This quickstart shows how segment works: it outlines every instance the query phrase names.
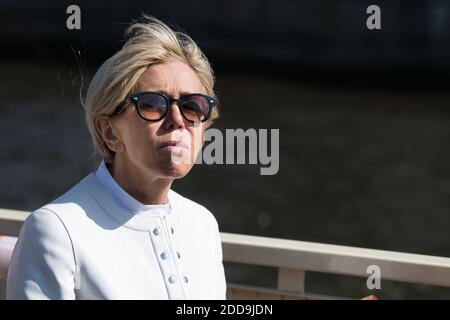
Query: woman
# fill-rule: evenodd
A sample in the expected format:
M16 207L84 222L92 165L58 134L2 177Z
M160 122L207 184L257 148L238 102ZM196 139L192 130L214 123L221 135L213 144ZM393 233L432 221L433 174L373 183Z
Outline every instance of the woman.
M207 59L189 36L172 30L157 19L146 17L143 21L133 24L127 31L128 39L122 48L102 65L91 82L84 105L87 124L96 150L103 159L99 167L62 196L32 213L25 221L11 259L7 283L7 298L12 299L225 299L226 288L219 231L215 218L206 208L182 196L171 189L174 180L185 176L192 168L196 156L203 142L203 132L218 115L217 104L213 89L214 81L213 73Z

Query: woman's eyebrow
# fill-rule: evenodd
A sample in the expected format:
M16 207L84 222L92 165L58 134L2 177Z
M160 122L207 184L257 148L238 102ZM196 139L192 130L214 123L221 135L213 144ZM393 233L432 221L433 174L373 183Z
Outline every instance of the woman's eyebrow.
M152 91L160 94L162 94L169 97L170 95L167 91L163 90L159 90L155 91ZM183 95L185 95L193 93L194 92L183 91L178 94Z

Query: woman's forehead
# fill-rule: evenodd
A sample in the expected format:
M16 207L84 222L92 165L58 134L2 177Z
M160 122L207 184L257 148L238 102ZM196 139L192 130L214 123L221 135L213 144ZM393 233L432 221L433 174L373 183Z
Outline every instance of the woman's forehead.
M182 94L196 92L203 92L204 88L199 78L193 69L185 63L177 61L171 61L152 65L146 69L139 79L136 87L138 91L152 91L163 92L169 95L176 93L177 94Z

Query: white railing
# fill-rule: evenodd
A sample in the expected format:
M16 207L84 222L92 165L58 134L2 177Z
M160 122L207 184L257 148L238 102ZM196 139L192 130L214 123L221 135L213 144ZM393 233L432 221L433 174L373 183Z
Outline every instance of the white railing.
M24 220L30 213L23 211L12 210L6 209L0 209L0 235L11 236L18 236L19 232Z
M450 287L450 258L351 247L299 241L225 233L221 233L224 261L249 265L266 266L278 268L278 285L276 289L258 287L235 284L228 284L228 298L233 299L247 298L252 299L322 299L331 297L305 293L305 277L308 271L360 277L364 278L368 277L367 268L373 265L378 266L383 280L393 280L401 282ZM22 224L28 213L21 211L0 209L0 235L17 236ZM0 269L0 278L2 278L2 273Z
M305 274L309 271L368 278L368 267L374 265L380 268L382 279L410 283L450 287L450 258L396 252L326 244L262 237L222 233L222 241L225 261L278 268L278 289L267 292L272 297L278 294L286 293L298 295L302 298L335 298L305 293ZM258 288L246 288L248 292L244 293L246 297L257 297Z

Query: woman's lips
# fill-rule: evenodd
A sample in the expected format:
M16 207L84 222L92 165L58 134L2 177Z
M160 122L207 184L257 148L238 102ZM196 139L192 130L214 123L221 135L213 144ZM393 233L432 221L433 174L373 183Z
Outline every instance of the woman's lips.
M159 145L159 149L166 151L179 151L182 149L190 150L187 144L185 142L181 141L166 141L168 142L164 142Z

